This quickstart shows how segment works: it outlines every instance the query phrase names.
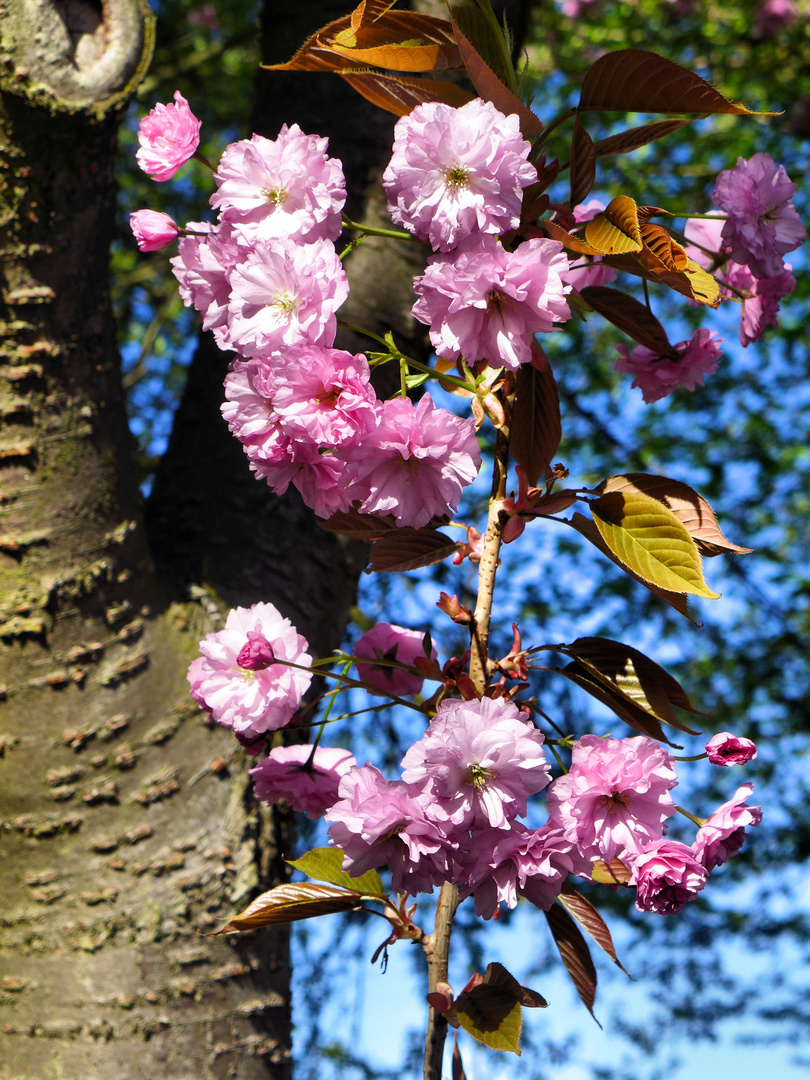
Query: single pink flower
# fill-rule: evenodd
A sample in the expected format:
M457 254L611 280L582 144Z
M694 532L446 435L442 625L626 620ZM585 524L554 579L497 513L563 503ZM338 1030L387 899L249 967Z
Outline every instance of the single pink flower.
M670 915L678 912L689 902L697 898L698 893L704 888L708 879L708 871L698 862L690 848L679 842L663 839L650 843L633 861L633 871L631 881L636 887L636 909L643 911L650 911L662 915Z
M782 164L777 168L772 158L764 153L757 153L747 161L739 156L734 169L721 171L711 200L728 215L722 231L723 242L731 249L731 257L738 263L748 265L756 278L776 277L784 271L782 257L799 246L807 234L791 200L796 190L796 185L790 181Z
M192 113L187 101L179 91L174 91L174 104L166 105L159 103L141 120L138 131L139 149L136 156L139 167L155 181L165 181L171 179L182 165L195 155L199 144L199 134L201 123Z
M727 732L721 732L712 737L705 747L709 761L713 764L721 766L728 766L745 764L757 756L756 744L750 739L735 736Z
M256 799L272 804L283 799L292 809L304 813L313 820L320 818L337 800L340 780L356 763L352 753L340 748L316 748L313 755L313 745L309 744L275 748L251 772Z
M431 793L445 815L460 829L484 825L507 830L515 816L526 814L527 796L541 790L550 782L550 769L545 757L543 734L523 718L515 705L502 699L483 698L469 701L445 699L439 707L424 736L407 751L402 761L404 781L414 784L429 784Z
M191 664L188 675L192 696L220 723L253 741L262 733L283 727L292 719L312 678L310 670L311 658L306 652L307 642L271 603L257 603L248 609L239 607L230 611L223 629L215 633L209 633L200 645L201 658ZM289 667L284 661L292 662L299 667Z
M347 495L361 501L360 511L366 513L393 514L399 526L423 527L434 517L454 512L464 487L472 483L480 469L481 454L472 419L461 419L446 410L436 408L429 394L424 394L415 406L408 398L398 397L384 402L380 409L378 427L365 435L359 447L344 451L349 467L346 473Z
M392 662L412 667L415 659L425 658L424 633L380 621L359 638L352 651L356 664L358 678L366 684L372 691L406 698L421 692L424 679L421 674L398 667L390 666ZM430 658L436 660L437 649L430 642ZM360 663L361 658L372 662Z
M271 238L293 239L306 243L318 239L336 240L341 232L341 211L346 198L345 183L341 162L326 155L328 139L304 134L296 123L288 128L284 123L275 141L255 134L249 139L232 143L225 149L214 177L218 190L211 198L211 205L219 210L221 220L236 223L250 243Z
M491 367L515 370L522 364L531 362L534 334L551 332L555 323L568 319L570 312L564 295L571 290L561 279L570 265L559 241L532 238L510 253L492 236L483 235L467 242L455 252L431 257L423 275L415 280L414 289L420 298L413 308L413 316L430 327L430 339L439 357L456 360L461 356L470 364L484 359Z
M396 123L392 158L382 181L393 221L431 244L434 250L448 251L473 233L501 234L519 226L523 188L537 180L536 170L527 160L531 147L521 136L518 116L501 114L492 103L474 99L458 109L435 101L419 105Z
M180 232L179 228L170 216L164 213L145 209L131 213L129 219L131 228L136 239L139 249L144 252L159 250L171 243L177 238Z
M644 346L636 346L630 353L623 343L616 346L620 356L614 366L616 371L635 376L632 387L641 389L645 403L652 403L668 395L681 385L692 391L699 385L704 386L704 375L714 373L721 354L720 346L721 340L714 331L699 328L690 340L678 343L675 347L678 355L676 360L656 353Z
M225 351L231 348L228 329L230 292L230 274L233 268L247 257L247 249L239 245L238 234L227 223L215 229L208 223L189 223L186 227L192 234L181 237L178 244L178 254L170 260L173 273L178 281L180 295L185 305L194 307L201 314L203 330L211 330L219 347Z
M643 736L619 739L586 735L573 745L571 767L568 773L556 779L548 790L549 821L562 827L566 835L586 858L599 858L609 863L612 859L631 856L662 836L666 819L675 813L675 805L669 793L678 782L670 756L656 740Z
M748 806L746 802L753 792L753 784L749 783L739 787L733 798L717 809L699 830L692 847L695 856L709 873L742 850L745 837L745 827L756 826L761 822L762 810L760 806Z

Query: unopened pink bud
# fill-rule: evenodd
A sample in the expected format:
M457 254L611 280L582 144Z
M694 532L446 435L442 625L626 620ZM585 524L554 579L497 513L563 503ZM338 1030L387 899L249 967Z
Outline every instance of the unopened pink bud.
M145 209L134 212L130 216L130 226L136 239L139 249L144 252L159 250L174 241L180 233L180 229L171 217L165 213Z
M264 670L274 664L275 658L271 645L263 635L254 631L248 631L248 640L239 652L237 658L237 665L243 669L253 671Z

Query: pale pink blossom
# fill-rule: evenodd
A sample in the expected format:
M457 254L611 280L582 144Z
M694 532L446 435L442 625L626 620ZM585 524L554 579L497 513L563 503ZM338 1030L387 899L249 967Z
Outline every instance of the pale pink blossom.
M173 177L180 167L193 157L199 145L199 134L201 123L192 113L187 101L179 91L174 91L174 104L166 105L159 103L145 116L141 119L138 131L139 149L136 156L139 167L155 181L166 181Z
M391 666L395 663L411 668L415 659L426 658L424 644L425 633L383 622L379 622L361 636L353 647L352 654L356 664L358 678L366 684L372 691L402 697L408 697L420 693L423 683L423 675L414 670L406 670L402 667ZM435 660L437 656L436 648L430 640L430 658ZM360 663L361 658L372 662Z
M211 330L219 347L227 351L231 347L228 328L230 291L230 271L247 256L247 251L238 242L238 234L227 223L214 230L209 223L189 223L185 228L191 232L179 239L178 254L170 260L173 272L178 281L180 295L185 305L194 307L201 314L203 330Z
M209 633L200 645L202 660L193 661L188 674L192 695L218 722L253 740L262 733L283 727L292 719L312 678L310 670L311 658L306 652L307 642L271 603L257 603L248 609L239 607L230 611L223 629L215 633ZM284 661L292 662L301 667L289 667Z
M317 516L326 519L338 512L350 510L352 502L351 491L344 485L345 462L334 454L321 451L316 444L309 442L295 442L291 440L290 447L296 467L293 483L305 502Z
M438 102L422 103L396 123L392 158L382 178L392 219L438 250L447 252L472 233L501 234L519 226L523 188L537 180L536 170L527 160L531 147L521 136L518 116L501 114L492 103L474 99L458 109Z
M244 261L238 263L230 273L229 327L228 334L232 347L245 356L274 353L292 345L308 343L329 347L333 344L336 331L336 311L348 296L348 280L333 245L324 239L307 244L286 244L279 240L258 241Z
M745 827L756 826L761 822L762 810L760 806L748 806L746 801L752 794L754 785L749 783L739 787L733 798L717 809L699 830L692 847L695 856L709 873L742 850L745 837Z
M171 217L165 213L143 209L130 214L129 221L139 249L144 252L159 250L171 243L179 236L180 229Z
M720 732L711 738L705 747L709 761L713 764L721 766L729 766L745 764L757 757L756 744L752 740L742 737L738 737L728 732Z
M723 242L731 249L731 256L735 262L747 265L756 278L776 277L783 272L783 256L798 247L807 234L791 201L797 186L790 181L782 165L777 167L767 153L757 153L747 161L739 156L734 169L721 171L711 200L728 215L722 231Z
M510 253L493 237L484 235L468 242L452 254L432 256L423 275L415 280L414 288L420 298L413 308L413 316L430 327L430 339L438 355L453 360L462 357L470 364L483 359L494 368L506 367L513 370L531 361L534 334L551 332L555 323L568 319L570 314L565 294L571 290L561 277L568 269L568 260L559 242L546 239L531 239Z
M689 902L697 898L698 893L704 888L708 879L708 872L697 860L689 847L676 841L661 839L650 844L634 858L631 884L636 886L636 906L638 910L649 911L662 915L670 915L678 912Z
M548 790L549 821L562 827L566 835L578 848L583 857L599 858L607 862L632 855L663 836L665 820L675 813L675 805L669 792L678 783L671 758L659 743L645 735L622 739L586 735L573 745L571 767L568 773L556 779Z
M289 128L284 123L275 141L256 134L249 139L232 143L225 149L214 177L218 190L211 198L211 205L219 210L221 219L237 224L251 243L260 239L291 238L304 243L317 239L336 240L341 231L341 210L347 196L341 162L326 155L328 139L304 134L296 123Z
M620 355L614 366L616 371L635 376L632 387L641 388L644 401L649 404L667 396L681 385L693 392L697 385L704 386L704 376L715 372L721 353L720 347L721 340L714 331L700 329L695 332L690 340L676 344L677 360L661 355L641 345L637 346L630 352L624 343L615 346Z
M341 748L313 748L312 744L274 748L266 758L250 771L256 799L272 804L283 799L292 809L304 813L313 820L320 818L337 800L340 780L357 762L349 751Z
M433 886L449 880L451 863L442 822L436 815L429 819L422 804L425 795L420 788L398 781L387 781L373 765L355 766L340 780L339 799L325 814L331 843L344 850L343 869L356 877L372 868L387 865L391 870L393 891L409 893L432 892Z
M419 528L427 524L433 517L451 513L456 509L463 488L474 481L480 468L481 456L473 420L458 418L446 410L436 408L429 394L424 394L416 406L407 398L396 397L381 404L379 425L364 437L361 448L347 457L351 468L347 474L348 492L352 498L362 500L361 511L367 513L394 514L398 525Z
M502 699L483 698L469 701L445 699L439 707L424 736L407 751L402 761L404 781L414 784L429 784L431 792L443 812L460 829L485 825L498 829L507 829L516 816L525 814L527 796L543 789L550 782L550 769L545 757L543 734L523 718L515 705Z
M251 468L259 479L264 479L275 493L283 494L298 470L292 440L286 435L274 410L269 386L270 370L258 360L234 361L224 381L226 401L221 405L221 411L231 431L242 444Z

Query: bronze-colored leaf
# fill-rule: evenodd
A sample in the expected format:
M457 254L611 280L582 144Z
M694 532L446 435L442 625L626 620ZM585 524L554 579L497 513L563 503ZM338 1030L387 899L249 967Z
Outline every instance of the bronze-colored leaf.
M659 500L675 514L687 529L704 557L711 557L726 553L743 554L751 553L751 549L734 544L725 537L709 504L699 493L685 483L665 477L640 473L628 473L607 478L595 490L601 493L612 491L635 491Z
M543 129L541 121L519 98L515 96L475 49L463 31L454 21L453 27L456 41L469 76L480 97L490 102L505 115L517 114L524 139L531 140L540 134Z
M562 243L565 249L576 253L597 256L601 254L600 250L580 237L569 233L555 222L547 221L542 223L549 237Z
M465 39L467 48L462 47L462 56L469 75L480 95L484 97L476 82L476 76L467 64L468 57L472 60L472 68L477 68L479 59L489 69L502 85L508 81L497 33L484 13L478 0L445 0L456 41L461 45L461 37ZM514 110L501 110L507 112Z
M597 528L592 520L579 513L575 513L570 519L559 519L564 521L578 532L611 561L629 575L671 606L696 626L702 625L689 614L687 595L670 591L643 579L621 563L612 553L602 539Z
M339 71L340 76L359 93L373 104L397 116L407 116L417 105L435 101L459 108L475 97L455 84L444 81L413 78L357 69ZM347 62L347 68L352 66Z
M597 986L596 972L587 943L572 918L564 908L555 902L545 914L554 940L564 964L581 1000L592 1016Z
M371 65L395 71L423 72L444 70L461 66L461 57L448 21L412 12L398 11L384 13L370 23L357 28L349 27L329 36L321 31L321 45L335 53L359 64Z
M490 1048L520 1054L519 1042L522 1025L522 1012L520 1003L511 991L495 986L481 984L468 991L463 991L454 1003L454 1013L461 1027L477 1040Z
M325 71L337 71L353 65L346 58L333 52L328 44L330 39L352 28L352 16L345 16L326 25L308 37L291 59L284 63L270 65L261 64L262 68L269 70Z
M648 222L641 222L640 231L643 244L665 265L668 270L677 271L683 271L687 268L688 260L684 248L672 239L670 235L662 226Z
M637 49L626 49L607 53L599 58L585 75L580 96L579 110L611 110L629 112L668 114L752 114L747 107L730 101L698 75L655 53Z
M281 885L260 895L244 910L232 918L212 936L250 931L261 927L284 924L356 908L361 900L361 893L310 882L300 882Z
M640 706L608 679L594 666L583 660L573 662L562 669L553 669L585 690L596 700L608 707L621 719L635 730L662 743L673 745L666 735L657 716Z
M406 571L432 565L454 554L460 545L445 534L429 528L417 529L405 527L387 533L372 545L369 571L385 572Z
M598 883L612 885L629 885L632 877L631 869L623 863L619 858L612 860L609 865L600 860L596 860L591 871L592 879Z
M393 6L396 0L362 0L350 15L352 30L356 32L366 26L370 25Z
M602 917L593 904L567 882L565 882L558 900L586 932L628 977L630 976L618 958L610 932Z
M570 200L573 207L583 202L593 187L596 173L596 154L593 142L589 134L576 115L571 144L570 171Z
M690 123L688 119L681 118L657 121L624 131L596 142L594 147L597 158L629 153L640 147L667 135Z
M672 358L678 357L677 351L670 343L664 328L646 305L623 291L605 286L585 286L580 291L583 298L604 318L623 331L635 341L653 351Z
M642 244L636 204L629 196L616 196L608 205L605 210L586 223L585 230L585 238L601 255L617 255L640 251Z
M370 542L379 538L391 531L397 529L396 520L391 514L381 517L371 514L362 514L353 509L348 511L336 513L326 520L319 519L318 524L325 530L334 532L351 538Z
M532 364L523 364L518 371L512 415L510 441L510 450L515 460L526 472L529 484L535 486L556 455L562 435L559 398L553 373L549 365L541 371Z
M497 986L510 991L521 1004L526 1007L547 1007L548 1003L540 994L521 985L518 981L504 966L497 962L493 962L488 965L483 977L483 983L488 985Z

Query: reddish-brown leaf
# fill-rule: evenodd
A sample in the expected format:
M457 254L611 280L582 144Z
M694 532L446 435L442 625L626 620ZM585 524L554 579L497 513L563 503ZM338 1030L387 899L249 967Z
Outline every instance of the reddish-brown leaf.
M662 226L648 222L641 222L640 228L641 237L644 244L669 270L682 272L687 268L688 260L684 248L673 240L671 236Z
M371 22L357 28L349 27L330 36L322 30L320 41L323 47L358 63L377 66L396 71L435 71L461 67L461 57L449 22L431 16L410 12L400 11L383 14Z
M361 893L310 882L284 884L260 895L244 910L232 918L212 936L249 931L265 926L278 925L338 912L351 910L357 907L361 899Z
M617 255L640 251L642 244L636 203L628 196L617 196L611 201L603 212L586 223L585 230L585 238L601 255Z
M321 528L330 531L355 539L371 542L383 536L387 533L397 529L396 520L391 514L381 517L371 514L361 514L356 510L334 513L329 519L317 521Z
M453 540L446 535L429 528L417 529L407 527L388 532L372 545L369 571L385 572L406 571L432 565L455 553L459 546L459 542Z
M611 885L629 885L632 877L632 871L619 858L612 860L610 864L606 864L601 860L596 860L592 868L591 873L593 880L599 883Z
M621 691L594 666L585 661L575 661L557 672L588 692L591 696L605 705L633 729L659 741L673 745L664 732L658 717L639 705Z
M597 158L629 153L640 147L667 135L690 123L688 119L681 118L657 121L624 131L596 142L594 147Z
M607 478L595 490L600 492L617 491L637 491L663 502L679 519L689 532L703 556L711 557L726 553L742 554L751 553L751 549L734 544L725 537L708 502L696 491L685 483L664 477L640 473L629 473Z
M371 24L394 5L397 0L361 0L360 4L355 8L350 17L352 31L358 31L363 27Z
M488 965L483 977L483 984L499 987L508 991L525 1007L547 1007L548 1003L540 994L521 985L518 981L504 966L497 962L493 962Z
M531 140L542 132L543 126L538 117L516 96L508 88L479 54L459 27L454 23L454 34L461 56L470 78L480 97L491 102L498 109L506 115L516 114L519 119L521 131L525 139Z
M582 1001L592 1016L597 986L596 971L586 942L572 918L564 908L556 903L545 914L554 940L567 971Z
M569 233L560 226L553 222L548 221L543 223L549 238L557 240L561 242L566 250L582 254L593 256L597 256L601 254L600 250L596 247L588 243L579 236L575 236Z
M562 885L562 891L559 897L559 901L585 931L629 978L628 973L618 958L609 929L596 908L580 893L572 886L566 882Z
M575 120L571 146L570 169L570 197L571 205L575 206L583 202L592 188L595 179L596 169L596 153L592 139L577 116Z
M616 565L620 567L626 574L642 584L654 594L669 604L696 626L702 626L689 613L686 594L676 593L662 588L644 580L616 559L602 539L596 526L592 520L579 513L575 513L571 519L562 519L582 535Z
M664 356L674 357L678 354L669 341L665 330L658 320L644 304L625 292L605 286L585 286L580 291L584 299L604 318L623 331L640 344Z
M630 112L670 114L750 114L751 110L742 105L731 102L698 75L655 53L636 49L626 49L608 53L599 58L587 72L583 81L579 106L580 110L612 110Z
M510 450L516 462L526 471L529 484L534 487L554 459L561 439L560 403L555 380L550 365L540 371L532 364L524 364L518 371L511 423Z
M461 87L445 81L413 78L357 69L339 71L340 76L359 93L373 104L397 116L406 116L417 106L426 102L438 102L459 108L475 97ZM347 68L352 67L346 62Z

